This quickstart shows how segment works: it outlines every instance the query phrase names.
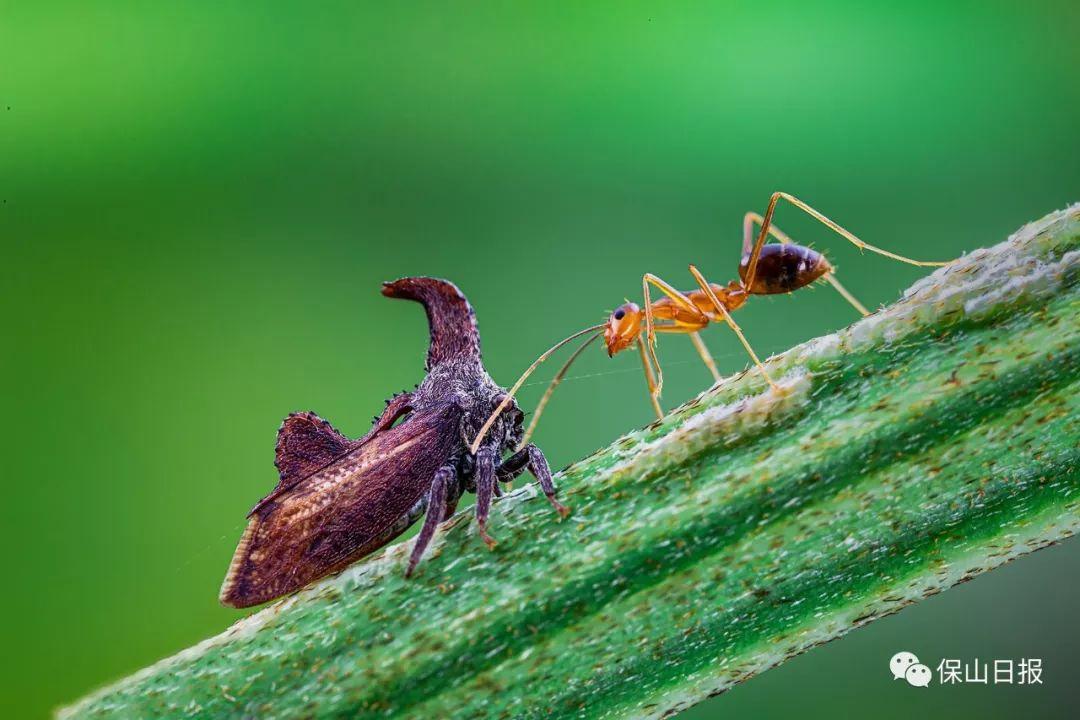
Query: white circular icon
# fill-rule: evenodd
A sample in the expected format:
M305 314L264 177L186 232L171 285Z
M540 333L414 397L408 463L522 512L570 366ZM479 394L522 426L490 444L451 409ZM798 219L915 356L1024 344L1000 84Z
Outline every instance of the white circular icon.
M932 677L932 673L929 667L923 664L916 663L908 667L904 677L910 685L917 687L926 687L930 684Z
M894 680L899 679L904 679L909 668L920 663L918 659L912 652L903 651L895 654L891 659L889 664Z

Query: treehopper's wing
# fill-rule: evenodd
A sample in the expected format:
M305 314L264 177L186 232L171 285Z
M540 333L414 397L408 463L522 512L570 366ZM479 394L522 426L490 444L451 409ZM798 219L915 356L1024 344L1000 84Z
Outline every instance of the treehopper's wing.
M307 477L275 491L257 506L238 546L222 587L220 599L226 606L249 607L295 591L317 579L337 571L383 546L408 526L400 522L427 494L436 471L446 462L461 441L459 431L460 409L450 403L433 410L409 415L402 423L378 434Z
M311 411L289 414L279 429L275 452L275 466L279 472L279 483L272 492L261 500L248 514L249 518L265 506L291 489L306 478L334 462L350 451L360 446L363 442L346 438L327 421Z

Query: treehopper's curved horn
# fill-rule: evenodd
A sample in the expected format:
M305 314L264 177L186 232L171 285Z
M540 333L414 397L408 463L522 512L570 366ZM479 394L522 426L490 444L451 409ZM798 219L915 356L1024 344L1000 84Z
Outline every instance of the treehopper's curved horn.
M430 332L430 342L426 365L427 371L446 361L480 360L480 341L474 311L462 293L453 283L442 279L426 277L407 277L383 284L382 293L388 297L416 300L424 306L428 317Z

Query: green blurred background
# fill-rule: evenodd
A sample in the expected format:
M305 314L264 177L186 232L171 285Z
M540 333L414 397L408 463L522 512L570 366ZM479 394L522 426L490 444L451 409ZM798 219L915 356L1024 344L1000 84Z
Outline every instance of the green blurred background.
M862 4L759 3L460 6L358 7L357 3L2 3L0 7L0 240L3 244L3 538L7 571L3 599L3 717L44 717L53 707L225 628L243 614L217 605L218 587L250 506L276 482L271 456L277 423L289 410L315 409L352 436L362 434L385 397L420 380L427 333L421 308L380 297L379 282L414 273L457 281L478 310L488 369L506 385L544 347L638 294L646 270L689 288L689 261L720 282L736 275L742 215L778 189L794 192L875 244L918 257L941 260L999 240L1025 222L1080 198L1080 12L1076 3L910 2L889 10ZM1080 541L1035 555L810 653L688 712L685 717L1069 717L1080 699L1072 660L1080 645L1074 612ZM564 465L650 419L634 353L610 360L598 349L584 358L553 403L538 439L555 465ZM904 648L924 658L1043 658L1042 687L901 688L887 674L887 658ZM765 355L849 323L854 314L831 290L754 300L739 316L750 338ZM922 272L857 251L787 208L779 226L829 252L848 286L869 305L891 301ZM709 380L684 338L663 338L669 408L705 387ZM704 336L727 373L747 363L730 334L714 328ZM535 402L552 367L522 394L524 406Z

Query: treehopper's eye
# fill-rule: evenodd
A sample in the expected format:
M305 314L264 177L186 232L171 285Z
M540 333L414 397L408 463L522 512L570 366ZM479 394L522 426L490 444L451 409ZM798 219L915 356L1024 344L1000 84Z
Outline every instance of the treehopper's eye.
M619 320L623 319L625 315L625 310L621 309L616 310L613 315L614 319Z

